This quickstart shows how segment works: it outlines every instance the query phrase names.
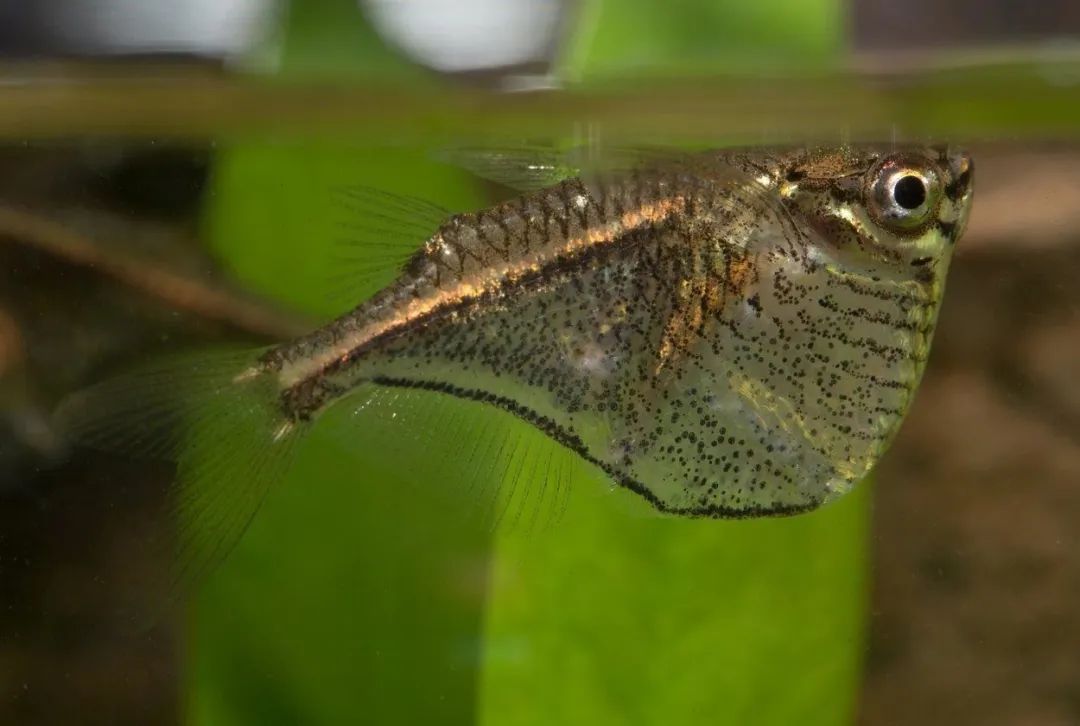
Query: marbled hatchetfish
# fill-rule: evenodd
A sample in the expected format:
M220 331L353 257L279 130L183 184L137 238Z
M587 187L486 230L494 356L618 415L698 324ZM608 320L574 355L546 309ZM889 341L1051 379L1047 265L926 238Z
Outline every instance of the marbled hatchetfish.
M180 547L196 569L225 554L241 535L268 487L287 467L293 446L326 410L364 389L412 389L479 402L521 418L663 512L689 516L746 517L803 513L847 491L871 470L897 432L924 370L955 242L964 230L972 198L972 163L967 155L944 148L858 146L820 149L714 151L667 158L624 171L578 175L478 212L450 215L403 265L396 280L350 312L299 340L255 353L193 356L99 385L69 399L58 415L77 439L174 456L190 483L178 488L180 509L190 523ZM191 455L192 437L175 433L186 426L205 430L194 438L231 442L208 458Z

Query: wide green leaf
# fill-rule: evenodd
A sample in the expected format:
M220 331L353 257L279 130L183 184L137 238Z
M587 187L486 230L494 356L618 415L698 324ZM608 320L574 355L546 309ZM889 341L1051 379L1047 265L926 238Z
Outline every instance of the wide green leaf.
M273 493L235 554L207 585L194 617L189 684L191 722L203 724L254 723L721 724L842 724L851 720L863 649L869 487L813 515L765 521L680 520L660 516L583 466L565 516L560 523L529 535L493 536L448 500L470 487L462 462L433 460L434 453L463 445L456 430L414 432L409 457L383 455L394 436L332 420L319 426L287 480ZM233 139L219 150L206 217L207 236L219 257L246 284L314 313L332 314L325 275L330 244L341 236L342 208L332 192L350 184L371 185L426 198L455 209L473 208L486 203L474 179L433 161L428 150L391 148L392 139L314 139ZM660 12L644 1L585 5L602 22L576 38L567 67L588 77L617 75L637 62L661 66L676 54L687 69L707 56L712 39L725 39L737 55L739 38L753 32L796 55L825 58L835 42L836 3L776 3L781 15L702 2L695 13ZM295 11L284 44L285 73L302 76L382 64L394 78L423 82L349 11L353 3L335 0ZM462 415L485 416L538 442L541 436L505 414L471 410ZM442 466L444 476L417 483L412 473Z

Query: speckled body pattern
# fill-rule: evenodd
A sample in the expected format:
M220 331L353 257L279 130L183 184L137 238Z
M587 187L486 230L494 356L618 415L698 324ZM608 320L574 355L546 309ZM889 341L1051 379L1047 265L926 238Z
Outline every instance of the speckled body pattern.
M752 516L803 512L852 487L880 458L906 412L925 365L953 245L963 229L971 196L968 158L930 149L905 150L910 163L931 165L942 180L943 194L933 219L920 229L891 232L872 220L865 203L867 173L894 149L859 148L824 150L712 152L647 169L589 179L576 178L483 211L451 217L407 264L397 281L334 323L263 357L260 370L279 379L282 413L293 422L307 421L361 384L418 388L488 403L522 417L664 511L701 516Z

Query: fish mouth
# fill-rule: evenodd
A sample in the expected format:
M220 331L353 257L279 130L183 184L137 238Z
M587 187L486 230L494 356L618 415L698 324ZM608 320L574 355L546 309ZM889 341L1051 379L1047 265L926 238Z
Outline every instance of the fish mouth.
M973 162L970 154L964 151L949 151L946 156L946 161L949 173L949 181L945 189L946 196L953 201L959 201L970 194L974 169Z
M950 150L945 153L944 161L947 167L948 181L944 189L946 198L950 201L954 211L955 219L951 225L951 241L955 243L964 233L970 215L974 168L973 160L968 152L960 150Z

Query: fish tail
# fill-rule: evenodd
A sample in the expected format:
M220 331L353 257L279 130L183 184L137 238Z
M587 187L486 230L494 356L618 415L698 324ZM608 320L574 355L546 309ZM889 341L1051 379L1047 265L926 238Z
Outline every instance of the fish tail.
M165 587L172 600L200 580L229 554L246 530L269 490L287 473L297 443L307 430L307 423L291 421L281 408L277 377L257 363L263 351L229 350L179 355L149 365L75 393L62 402L55 415L58 429L71 443L140 459L170 460L176 463L176 475L167 495L168 517L174 530L168 540L172 564Z

